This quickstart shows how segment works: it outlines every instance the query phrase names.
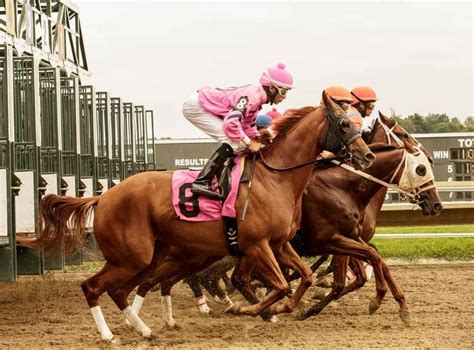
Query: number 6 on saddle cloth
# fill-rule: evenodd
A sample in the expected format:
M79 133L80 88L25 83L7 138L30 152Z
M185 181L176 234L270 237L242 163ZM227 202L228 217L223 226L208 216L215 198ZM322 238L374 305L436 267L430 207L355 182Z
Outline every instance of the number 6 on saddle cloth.
M227 159L218 181L213 181L212 186L215 191L218 187L223 195L223 200L216 199L212 199L206 196L200 196L191 191L192 184L198 175L198 171L186 170L175 171L172 180L172 201L177 217L181 220L195 222L223 220L226 234L231 252L235 255L241 255L237 242L237 228L236 211L235 206L240 182L244 182L249 180L247 176L243 176L245 167L245 157L238 157L234 159L230 158Z

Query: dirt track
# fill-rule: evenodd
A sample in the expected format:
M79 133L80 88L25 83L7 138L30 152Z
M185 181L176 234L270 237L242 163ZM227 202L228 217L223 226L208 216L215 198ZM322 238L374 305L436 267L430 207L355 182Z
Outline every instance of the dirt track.
M203 316L198 313L189 289L180 284L173 291L174 312L176 320L182 328L180 331L164 329L158 294L152 292L146 302L141 316L153 331L154 337L150 340L144 340L136 333L126 327L122 316L108 296L103 296L101 305L112 332L118 336L120 344L130 347L216 348L229 347L260 347L277 348L300 347L340 348L345 347L375 347L379 348L402 347L474 348L474 264L401 266L391 269L405 292L411 307L413 320L411 326L405 326L398 317L398 306L388 293L382 308L375 315L369 316L367 312L369 297L373 295L374 285L372 280L363 290L346 297L326 309L320 316L304 321L295 321L293 315L281 316L280 322L273 324L249 317L240 317L223 314L223 307L211 301L210 305L215 311L213 316ZM84 274L70 273L49 275L44 278L22 278L17 284L0 284L0 348L11 347L115 347L101 342L79 285ZM310 300L311 289L305 300Z

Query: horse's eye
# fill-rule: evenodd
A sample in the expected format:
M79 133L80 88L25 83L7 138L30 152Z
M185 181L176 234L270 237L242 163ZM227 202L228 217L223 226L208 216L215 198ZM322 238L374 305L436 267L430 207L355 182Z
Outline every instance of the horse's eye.
M345 118L341 120L339 124L341 131L346 134L350 132L352 129L352 124L350 120Z
M421 164L416 167L415 171L418 176L422 177L426 175L426 171L427 171L425 166Z

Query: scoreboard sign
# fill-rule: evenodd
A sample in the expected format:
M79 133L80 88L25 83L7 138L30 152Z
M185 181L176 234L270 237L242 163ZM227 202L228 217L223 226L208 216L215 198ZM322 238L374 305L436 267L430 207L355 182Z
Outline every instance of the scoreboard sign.
M434 162L434 174L437 182L470 182L474 181L474 132L469 132L465 133L416 134L412 134L432 155ZM201 169L207 161L208 158L217 147L217 143L213 140L209 139L173 139L169 140L158 140L155 146L156 148L157 170ZM442 201L472 201L474 188L464 191L441 192ZM386 197L388 202L399 201L398 193L392 193Z

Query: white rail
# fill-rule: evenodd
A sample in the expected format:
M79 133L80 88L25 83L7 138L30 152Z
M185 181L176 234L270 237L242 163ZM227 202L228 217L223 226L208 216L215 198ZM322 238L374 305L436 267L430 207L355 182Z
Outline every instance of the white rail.
M385 239L396 238L460 238L464 237L470 238L474 238L474 233L394 233L392 234L375 234L373 238L381 238Z

